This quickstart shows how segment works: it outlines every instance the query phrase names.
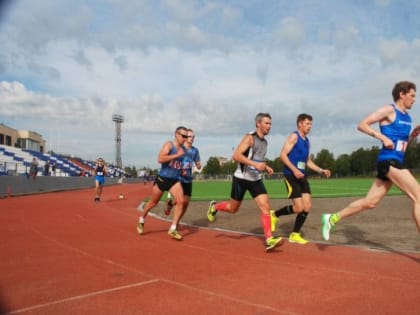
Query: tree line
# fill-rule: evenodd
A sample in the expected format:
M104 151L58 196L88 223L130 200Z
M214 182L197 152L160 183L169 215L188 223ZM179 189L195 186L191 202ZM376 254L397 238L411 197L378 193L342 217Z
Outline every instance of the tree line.
M323 168L330 169L334 177L355 176L371 176L376 174L376 159L380 149L377 145L370 148L360 148L354 151L350 154L342 154L335 158L333 153L326 149L319 151L316 155L311 157L315 163ZM220 175L228 175L233 173L236 168L236 162L231 160L220 166L219 157L210 157L204 166L202 173L209 176ZM404 164L409 169L415 172L420 169L420 145L417 141L413 141L406 151ZM278 156L273 160L267 159L266 162L275 172L283 172L283 164ZM314 173L308 169L308 174Z

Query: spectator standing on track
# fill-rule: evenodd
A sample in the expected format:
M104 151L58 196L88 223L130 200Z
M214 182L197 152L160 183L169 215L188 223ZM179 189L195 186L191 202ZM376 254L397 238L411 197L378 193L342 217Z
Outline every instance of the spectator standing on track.
M183 158L182 165L181 175L180 179L183 190L184 198L183 209L181 217L184 215L189 205L192 194L193 170L194 164L199 171L202 166L199 151L193 144L195 137L193 129L187 129L187 138L184 144L185 154ZM172 201L170 193L168 191L168 198L166 202L166 207L165 214L168 215L170 214L172 208L176 203Z
M38 170L38 166L39 164L37 158L33 157L30 168L29 173L29 178L33 177L31 178L34 180L35 180L37 176Z
M105 177L107 173L108 172L104 161L103 158L99 157L96 164L94 169L95 185L95 197L94 201L96 202L100 202L100 200L103 188L105 181Z
M395 84L393 88L392 93L394 104L382 106L374 112L370 114L358 124L358 130L381 141L382 147L377 158L377 175L370 189L365 197L351 203L346 207L335 213L331 214L327 213L322 215L322 235L325 240L329 240L331 231L340 220L365 210L374 209L385 196L393 184L394 184L410 198L413 202L412 215L420 233L420 186L418 182L408 169L403 166L405 152L410 143L420 134L420 125L417 125L411 132L412 120L408 112L412 107L415 101L416 95L416 86L413 82L403 81ZM379 123L379 131L375 130L371 126L376 123Z
M289 237L289 242L304 244L309 242L302 237L300 231L307 217L312 206L311 193L310 186L305 173L306 167L328 178L331 174L330 170L321 168L312 161L310 154L310 142L308 136L312 127L312 116L304 113L298 115L297 120L297 130L290 134L287 138L280 153L280 158L284 165L284 174L286 187L288 194L288 198L292 199L292 205L288 205L275 211L270 211L272 218L272 231L275 230L277 219L280 216L297 213L293 230Z
M231 189L231 197L230 201L211 201L207 213L208 220L212 223L215 219L218 211L223 211L231 213L236 213L240 207L246 191L249 191L261 212L261 221L266 241L266 252L272 249L281 242L282 238L272 236L271 226L270 205L268 194L262 179L262 175L265 171L269 174L273 174L273 169L267 165L265 161L268 142L265 137L269 132L271 128L271 116L267 113L258 113L255 118L256 130L245 135L237 147L233 154L233 159L238 163L236 171L234 172Z
M143 234L145 221L149 211L157 205L161 197L165 191L169 191L175 200L176 204L172 223L168 231L168 235L177 240L182 240L182 236L178 231L178 224L182 215L184 199L182 187L180 182L180 178L185 149L183 145L188 137L186 127L181 126L175 129L174 141L168 141L163 144L158 155L158 161L161 165L161 168L157 177L153 185L151 198L143 207L143 213L139 218L137 225L137 231L139 235Z

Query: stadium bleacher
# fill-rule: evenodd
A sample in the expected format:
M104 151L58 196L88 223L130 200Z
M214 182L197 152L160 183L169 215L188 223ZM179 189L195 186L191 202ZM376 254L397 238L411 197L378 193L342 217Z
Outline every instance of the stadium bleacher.
M50 167L50 175L57 176L91 176L91 172L95 165L94 162L89 161L78 158L67 158L57 154L51 153L44 153L32 150L22 149L10 146L0 145L0 175L27 175L33 159L35 156L39 163L39 167L38 175L43 175L44 166L48 162L51 166L55 163L55 174L52 173L52 168ZM112 165L108 165L108 177L117 177L124 176L125 174L124 170L116 167Z

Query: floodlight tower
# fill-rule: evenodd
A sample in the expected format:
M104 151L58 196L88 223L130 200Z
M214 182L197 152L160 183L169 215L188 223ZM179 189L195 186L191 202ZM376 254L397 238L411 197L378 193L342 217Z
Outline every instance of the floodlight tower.
M115 134L116 138L115 137L116 143L116 150L115 163L118 168L122 168L121 149L121 125L124 121L124 117L121 115L114 114L111 119L115 122L116 130Z

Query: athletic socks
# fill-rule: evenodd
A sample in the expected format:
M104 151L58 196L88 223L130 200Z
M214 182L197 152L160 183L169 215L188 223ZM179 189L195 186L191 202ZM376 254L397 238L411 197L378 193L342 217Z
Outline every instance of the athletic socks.
M333 225L335 225L340 219L339 215L336 213L335 213L331 215L329 221L330 219L330 223Z
M303 225L308 215L308 212L302 211L296 217L295 223L294 227L293 232L298 233Z
M227 208L229 204L230 203L226 201L222 201L217 203L216 203L214 208L216 209L214 210L221 211L228 211Z
M264 233L266 239L272 236L271 227L271 218L270 214L261 214L261 222L263 227Z
M293 206L292 205L288 205L275 211L276 218L277 217L285 215L289 215L294 213L293 208Z

